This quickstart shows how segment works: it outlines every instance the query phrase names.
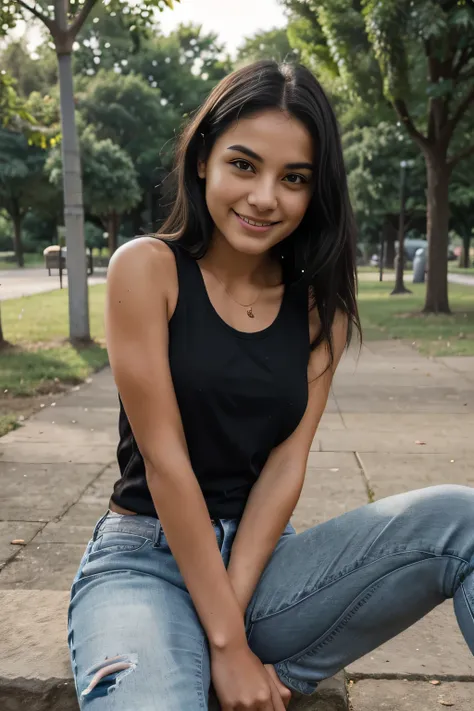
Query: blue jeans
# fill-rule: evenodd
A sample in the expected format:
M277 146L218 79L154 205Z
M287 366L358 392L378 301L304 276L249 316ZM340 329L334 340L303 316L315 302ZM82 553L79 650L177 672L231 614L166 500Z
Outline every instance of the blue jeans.
M453 598L458 622L470 650L474 652L474 489L452 485L432 487L395 496L361 507L297 535L289 523L265 569L246 612L246 626L249 646L264 663L273 663L283 684L303 694L311 694L320 682L410 626L447 598ZM80 705L84 711L197 711L207 709L211 679L208 641L159 522L155 518L107 513L98 521L72 585L68 624L71 661ZM239 520L221 519L215 522L215 533L223 559L227 565Z

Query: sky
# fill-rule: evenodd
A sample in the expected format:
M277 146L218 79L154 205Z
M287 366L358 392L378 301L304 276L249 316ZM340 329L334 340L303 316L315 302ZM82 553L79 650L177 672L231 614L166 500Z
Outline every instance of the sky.
M160 23L165 34L171 32L178 24L189 22L202 24L204 32L213 32L217 33L221 42L225 45L225 49L232 54L245 37L253 35L259 30L268 30L275 27L283 27L287 22L282 8L276 0L182 0L176 3L173 10L167 8L159 14ZM33 46L39 41L39 34L33 28L29 33L29 39Z
M202 23L204 31L213 31L217 33L229 52L233 53L246 36L250 36L259 30L268 30L274 27L282 27L287 23L282 8L275 0L182 0L171 10L167 8L161 13L160 19L163 30L167 35L180 22L187 22Z

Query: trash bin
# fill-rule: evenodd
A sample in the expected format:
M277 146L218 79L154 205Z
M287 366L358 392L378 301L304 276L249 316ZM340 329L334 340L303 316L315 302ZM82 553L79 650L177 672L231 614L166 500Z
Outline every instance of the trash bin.
M418 248L415 253L413 264L413 283L425 283L426 259L426 248Z

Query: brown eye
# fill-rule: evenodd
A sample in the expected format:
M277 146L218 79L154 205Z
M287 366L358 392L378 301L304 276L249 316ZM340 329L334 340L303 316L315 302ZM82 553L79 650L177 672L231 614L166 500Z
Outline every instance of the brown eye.
M291 178L293 180L288 180L291 184L295 184L295 185L308 183L308 181L304 176L297 174L290 174L284 179L289 179Z
M244 172L251 172L247 169L253 170L253 166L247 161L242 159L237 159L239 160L232 161L231 164L235 165L238 169Z

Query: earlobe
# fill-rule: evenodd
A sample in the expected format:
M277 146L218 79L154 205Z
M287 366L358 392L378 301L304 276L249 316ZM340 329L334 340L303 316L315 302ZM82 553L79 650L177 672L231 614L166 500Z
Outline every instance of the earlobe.
M206 177L206 165L205 161L200 160L199 159L197 168L198 176L203 179Z

